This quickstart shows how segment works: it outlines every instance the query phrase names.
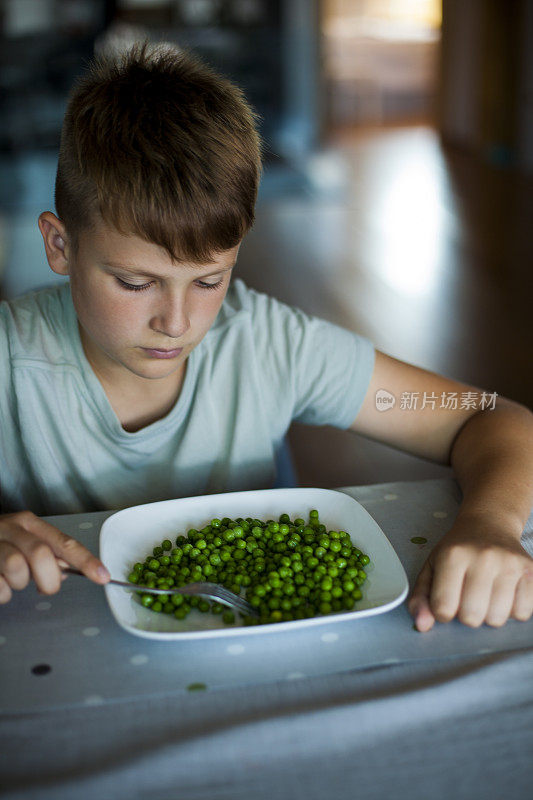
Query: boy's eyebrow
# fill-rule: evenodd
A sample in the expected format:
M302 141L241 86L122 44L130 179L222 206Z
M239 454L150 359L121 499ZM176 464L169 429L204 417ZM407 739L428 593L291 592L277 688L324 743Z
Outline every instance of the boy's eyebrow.
M131 267L112 261L101 261L102 266L117 269L139 275L155 278L161 278L161 276L142 269L138 269ZM200 280L202 278L208 277L229 271L235 267L236 261L227 267L218 269L213 272L199 276Z

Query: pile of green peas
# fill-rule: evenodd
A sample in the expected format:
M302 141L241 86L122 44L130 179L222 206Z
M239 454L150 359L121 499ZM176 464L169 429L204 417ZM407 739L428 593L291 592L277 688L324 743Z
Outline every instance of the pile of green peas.
M370 563L369 557L353 545L346 531L329 530L320 522L318 510L310 510L308 522L298 516L292 522L288 514L281 514L278 520L214 518L202 529L190 529L186 535L177 535L175 548L167 538L142 562L135 563L128 580L132 583L160 589L182 586L189 583L208 581L222 585L239 596L244 586L246 600L259 611L259 618L242 615L244 625L264 624L295 620L351 610L362 597L361 587L367 576L364 568ZM225 624L235 623L235 614L220 603L183 595L155 595L138 591L142 605L154 611L173 615L178 619L184 619L194 607L204 613L221 614Z

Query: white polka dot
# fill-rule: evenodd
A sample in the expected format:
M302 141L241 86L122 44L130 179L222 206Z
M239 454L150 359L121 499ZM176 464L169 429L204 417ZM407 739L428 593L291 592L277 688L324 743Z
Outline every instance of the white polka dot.
M82 632L84 636L91 637L98 635L100 633L100 629L97 627L88 627L82 630Z
M301 679L306 677L305 673L299 672L292 672L288 674L287 673L286 679L288 680L292 680Z
M397 494L390 493L392 494L386 494L384 497L385 500L390 501L395 500L399 497L398 496Z
M42 602L37 603L35 607L37 611L46 611L50 609L52 605L50 602L46 601L42 601Z
M92 696L87 696L84 700L84 704L90 706L95 706L104 704L104 700L101 696L97 695L90 695Z
M337 633L329 632L330 633L325 633L321 636L321 640L328 643L333 642L338 640L339 636Z
M232 644L234 645L229 645L226 650L227 653L233 655L238 655L242 654L245 650L244 646L240 644Z
M7 640L5 636L0 636L0 646L4 645L5 644Z
M132 656L130 659L130 663L134 665L142 665L147 663L149 659L147 655L143 654L139 654Z
M84 523L80 523L78 527L79 527L80 530L87 530L93 528L94 524L91 522L82 522Z
M439 519L443 519L447 517L448 515L448 513L444 511L436 511L434 512L433 513L433 517Z

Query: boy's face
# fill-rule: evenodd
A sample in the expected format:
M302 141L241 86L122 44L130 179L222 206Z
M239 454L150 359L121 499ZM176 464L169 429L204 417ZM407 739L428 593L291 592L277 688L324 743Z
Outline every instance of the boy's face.
M49 262L53 270L69 275L73 300L80 325L80 333L86 355L98 375L116 385L132 374L145 379L170 379L174 373L182 373L187 356L198 345L214 322L226 294L239 246L214 255L214 264L174 264L164 249L134 236L124 236L102 224L93 232L82 233L77 256L73 256L68 244L49 231L45 237L46 219L62 224L48 211L38 219L45 242ZM64 244L64 269L59 255L49 252L54 243Z

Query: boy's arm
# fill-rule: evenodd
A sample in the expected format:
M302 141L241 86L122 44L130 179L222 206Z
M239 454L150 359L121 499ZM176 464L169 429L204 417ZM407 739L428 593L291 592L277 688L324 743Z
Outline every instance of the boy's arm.
M533 561L520 545L520 537L533 503L533 414L525 407L504 398L496 399L478 388L454 381L394 359L378 351L373 374L364 402L351 430L404 451L452 467L463 492L463 501L455 522L431 553L414 586L408 606L419 630L429 630L436 619L445 622L456 616L465 624L476 627L484 623L500 626L510 617L526 621L533 612ZM381 389L395 396L395 406L380 411L376 406L376 393ZM482 394L486 408L480 410Z

